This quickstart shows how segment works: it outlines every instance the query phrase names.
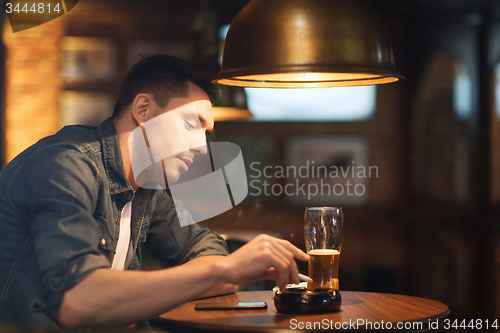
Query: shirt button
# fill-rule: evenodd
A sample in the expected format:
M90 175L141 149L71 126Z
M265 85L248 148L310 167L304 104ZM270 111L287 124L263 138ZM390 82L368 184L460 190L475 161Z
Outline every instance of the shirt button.
M101 239L101 244L104 245L106 244L106 240L104 239L105 238Z
M137 204L141 207L143 206L143 202L142 201Z
M119 224L119 220L117 218L115 221L116 224Z

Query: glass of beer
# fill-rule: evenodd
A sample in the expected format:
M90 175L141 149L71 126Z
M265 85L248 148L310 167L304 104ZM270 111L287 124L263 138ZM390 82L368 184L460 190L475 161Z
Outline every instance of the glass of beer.
M343 237L343 213L341 207L307 207L305 213L304 222L305 220L304 231L306 248L307 252L310 257L308 275L313 281L307 283L307 290L313 290L317 288L339 289L338 272L339 258L341 250Z

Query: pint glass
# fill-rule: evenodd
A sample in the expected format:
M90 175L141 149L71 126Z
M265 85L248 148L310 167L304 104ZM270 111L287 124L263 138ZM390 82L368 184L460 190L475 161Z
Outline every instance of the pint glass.
M310 257L308 275L314 281L308 282L307 289L312 290L319 288L324 288L339 289L338 272L339 258L342 246L343 234L343 213L341 207L306 207L304 222L305 220L304 231L306 248L307 252Z

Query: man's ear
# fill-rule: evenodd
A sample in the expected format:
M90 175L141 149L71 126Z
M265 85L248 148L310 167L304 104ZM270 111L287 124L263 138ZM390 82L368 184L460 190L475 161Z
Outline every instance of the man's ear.
M150 113L152 112L151 107L154 101L151 95L144 93L139 93L134 99L132 103L130 112L132 116L138 125L143 125L146 121L150 119Z

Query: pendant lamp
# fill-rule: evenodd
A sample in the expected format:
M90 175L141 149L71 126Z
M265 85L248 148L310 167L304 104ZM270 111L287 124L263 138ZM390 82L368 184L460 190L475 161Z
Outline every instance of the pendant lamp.
M392 46L386 25L380 15L364 0L253 0L240 10L233 20L228 31L224 47L221 69L213 82L222 85L246 87L263 87L274 88L360 86L395 82L403 78L395 67Z

